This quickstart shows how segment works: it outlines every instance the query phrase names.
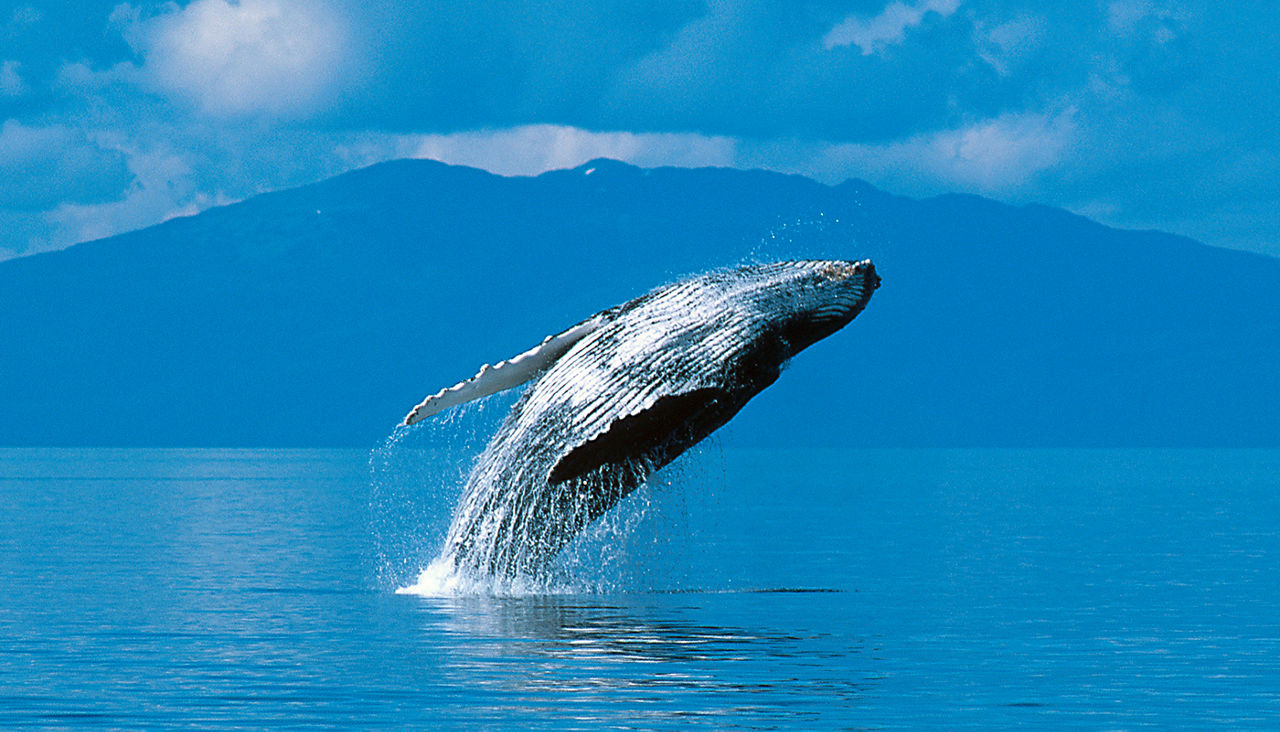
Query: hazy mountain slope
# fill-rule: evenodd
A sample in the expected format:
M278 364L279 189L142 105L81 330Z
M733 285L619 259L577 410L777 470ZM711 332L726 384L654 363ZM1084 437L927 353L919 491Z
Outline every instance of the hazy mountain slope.
M1159 233L1117 231L1047 207L1009 207L976 197L947 196L921 201L892 197L857 181L830 188L795 176L713 169L639 169L606 160L533 178L506 178L426 161L399 161L54 253L0 263L0 444L113 445L364 445L378 442L421 396L473 373L479 363L505 358L588 315L683 274L750 259L813 256L874 257L885 282L869 307L848 329L799 356L788 374L751 404L731 427L733 443L889 445L1280 445L1280 326L1280 260L1208 247Z

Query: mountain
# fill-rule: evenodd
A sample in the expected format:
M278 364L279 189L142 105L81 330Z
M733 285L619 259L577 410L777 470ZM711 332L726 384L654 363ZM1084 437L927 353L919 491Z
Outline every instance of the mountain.
M892 196L856 180L829 187L798 176L722 169L642 169L600 159L576 169L514 179L428 161L396 161L70 249L0 263L0 445L255 446L374 445L422 398L583 318L685 274L746 261L802 257L874 258L885 283L850 327L799 355L778 383L756 398L732 424L731 444L919 446L1280 446L1280 259L1218 249L1166 234L1115 230L1046 206L1013 207L972 196L948 195L922 200Z

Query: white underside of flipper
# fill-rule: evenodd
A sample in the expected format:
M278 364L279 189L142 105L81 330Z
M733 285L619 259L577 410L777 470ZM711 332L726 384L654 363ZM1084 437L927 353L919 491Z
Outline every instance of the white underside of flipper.
M593 316L561 333L547 337L537 346L516 356L492 365L484 364L475 376L429 396L413 408L403 421L403 425L409 426L446 409L521 385L535 377L563 355L579 341L608 321L609 310Z

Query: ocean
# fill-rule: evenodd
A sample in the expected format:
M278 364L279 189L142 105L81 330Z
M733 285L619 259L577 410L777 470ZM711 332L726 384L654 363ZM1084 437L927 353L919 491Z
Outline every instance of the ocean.
M697 449L625 501L565 551L544 586L424 592L419 574L434 556L456 495L456 466L424 446L390 444L373 450L127 449L0 449L0 727L187 727L786 728L1141 728L1280 726L1280 450L984 450L742 449L725 440Z

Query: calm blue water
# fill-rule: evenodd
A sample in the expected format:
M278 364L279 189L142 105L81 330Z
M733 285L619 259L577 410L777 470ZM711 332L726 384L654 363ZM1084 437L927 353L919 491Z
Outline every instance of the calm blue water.
M620 507L615 522L579 543L564 560L561 581L576 592L508 597L420 597L395 593L429 557L449 508L412 495L412 459L349 451L175 450L0 450L0 726L271 726L726 727L1071 727L1280 726L1280 451L752 451L712 448L658 487Z

